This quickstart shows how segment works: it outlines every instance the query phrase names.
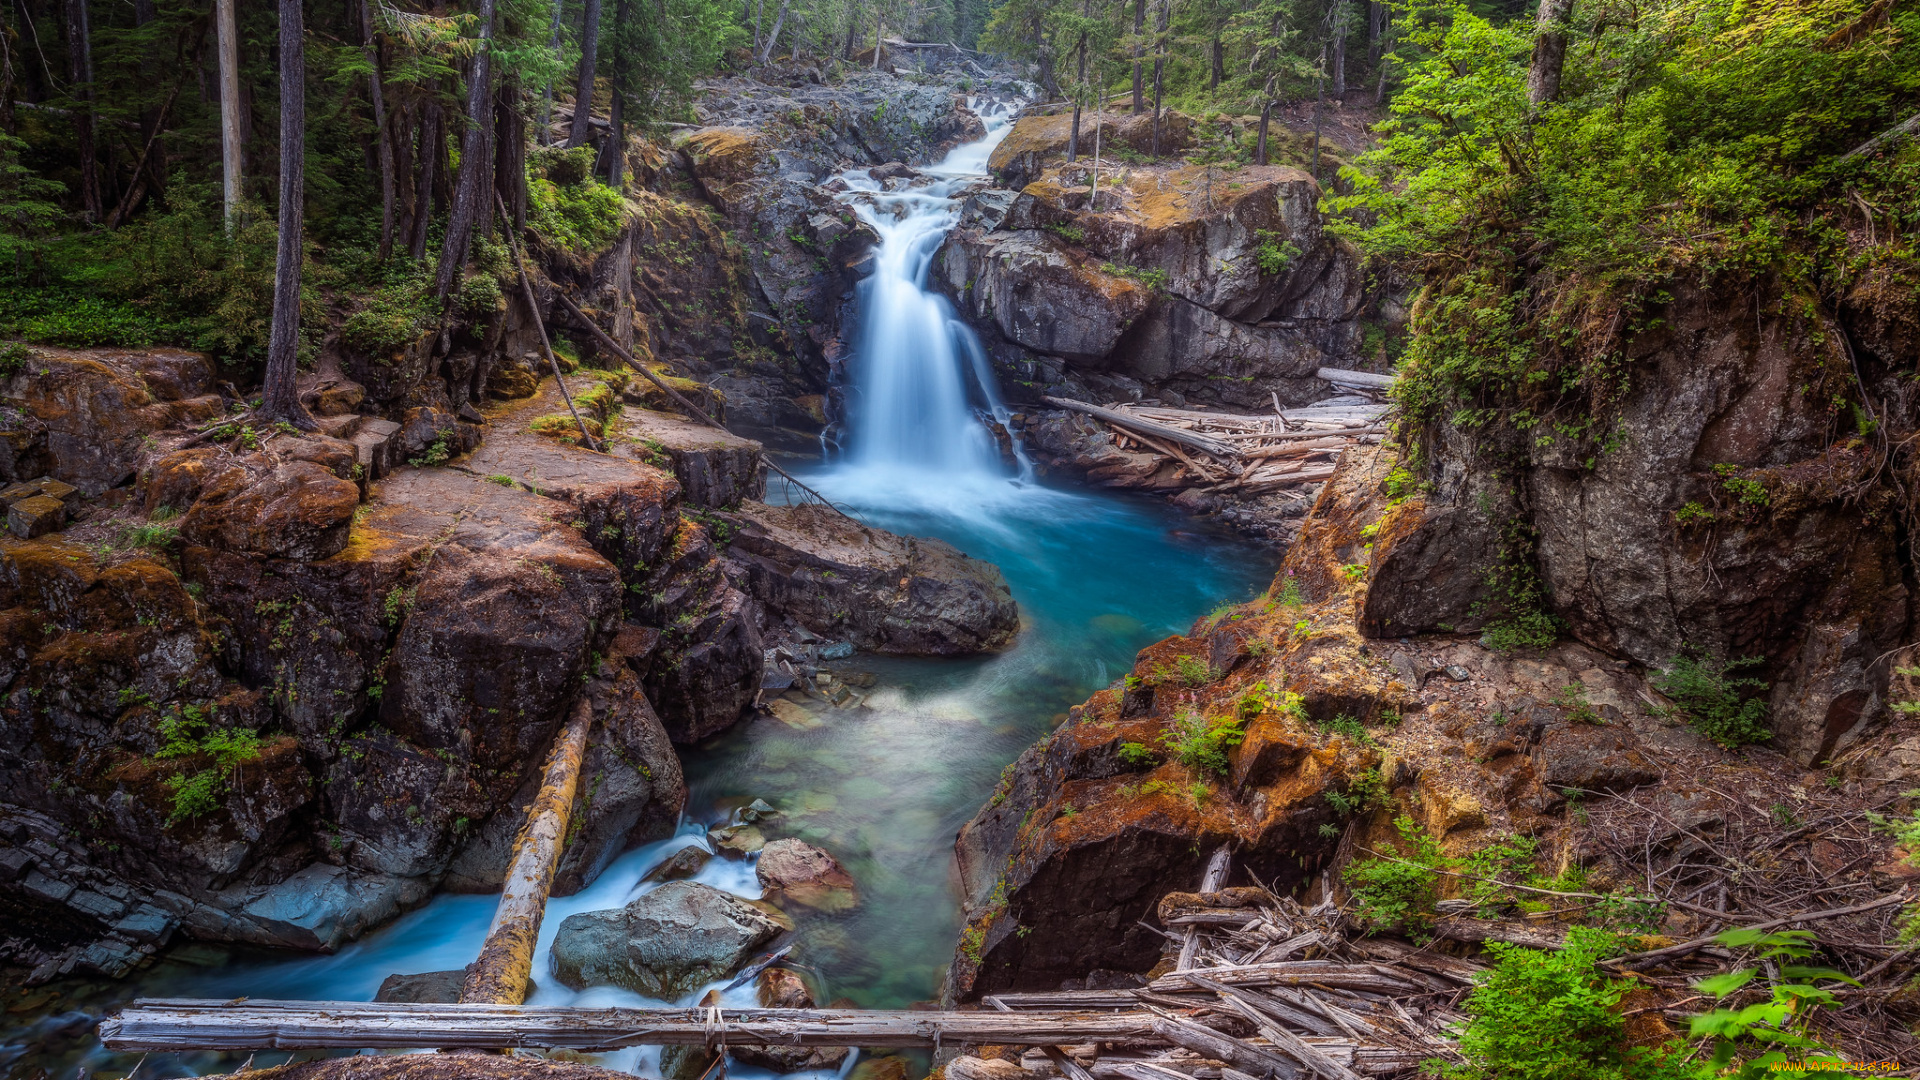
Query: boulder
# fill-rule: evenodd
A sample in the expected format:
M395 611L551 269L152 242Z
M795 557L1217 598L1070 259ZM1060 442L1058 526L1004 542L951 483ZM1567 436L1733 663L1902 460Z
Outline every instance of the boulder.
M685 503L705 510L731 508L745 501L765 498L766 472L759 443L669 413L629 408L622 417L621 433L635 440L631 452L656 467L669 468L680 485Z
M727 555L734 574L766 609L792 619L818 635L849 640L858 647L879 652L914 655L957 655L1004 647L1018 630L1018 612L1004 579L993 565L967 557L940 540L902 537L855 523L831 510L807 504L779 507L749 504L724 519L737 529Z
M213 466L179 526L183 539L223 550L307 561L324 559L344 549L360 495L357 485L310 461L276 459L266 455L251 455L245 460L222 467Z
M1101 261L1075 251L1052 233L1032 229L1015 232L980 233L957 229L939 251L936 271L948 293L972 321L993 324L1004 338L1023 347L1083 364L1096 364L1106 358L1153 301L1153 290L1139 280L1103 270Z
M377 991L374 1002L424 1004L458 1004L466 973L465 969L413 974L393 974L384 979Z
M618 985L652 998L671 999L704 983L725 977L747 962L758 947L775 938L782 928L761 911L719 890L692 881L668 882L621 908L575 914L561 923L551 949L555 978L573 990L595 985Z
M146 450L146 436L173 426L210 420L224 412L220 398L211 394L212 367L206 356L174 350L66 349L31 347L29 360L0 382L0 399L7 407L0 415L0 480L19 480L44 474L77 487L84 496L93 497L132 478Z
M748 1044L728 1047L729 1054L742 1063L782 1073L839 1068L850 1051L844 1047L813 1047ZM797 973L780 967L771 967L761 972L757 980L756 991L759 1007L769 1009L810 1009L815 1007L815 998Z
M62 501L45 495L35 495L9 503L6 513L8 530L16 537L23 540L32 539L60 529L66 521L67 507Z
M1001 186L1018 189L1038 178L1048 163L1065 157L1072 133L1073 116L1070 110L1055 113L1024 116L1016 121L989 158L987 167ZM1117 142L1142 155L1153 151L1153 117L1149 114L1126 114L1106 112L1084 112L1080 119L1080 151L1091 156L1097 129L1102 143L1110 146ZM1175 110L1164 110L1161 117L1160 153L1174 154L1193 145L1192 120Z
M676 851L650 870L643 878L643 882L662 882L687 879L696 876L713 857L712 853L699 846L689 845Z
M765 890L806 906L825 911L844 911L856 906L858 901L852 878L830 854L796 839L787 838L773 841L765 845L755 866L756 878Z

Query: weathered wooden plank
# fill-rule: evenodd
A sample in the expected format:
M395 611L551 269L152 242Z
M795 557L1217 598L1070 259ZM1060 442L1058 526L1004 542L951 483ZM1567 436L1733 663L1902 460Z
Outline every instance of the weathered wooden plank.
M1225 1062L1255 1077L1269 1077L1273 1080L1295 1080L1299 1072L1294 1063L1269 1049L1256 1047L1197 1024L1168 1017L1154 1019L1153 1031L1164 1039L1195 1053Z
M1156 1017L1140 1012L1051 1011L1041 1012L924 1012L901 1010L721 1010L717 1028L704 1009L547 1008L501 1005L458 1005L307 1001L140 999L100 1024L101 1041L111 1050L137 1053L183 1050L406 1049L486 1049L516 1047L607 1049L638 1045L704 1045L724 1028L726 1042L814 1046L926 1047L942 1044L1055 1045L1151 1037Z
M1271 985L1292 986L1318 983L1329 987L1397 993L1413 992L1418 988L1406 982L1382 975L1369 969L1318 961L1297 961L1207 969L1203 974L1210 979L1232 986L1258 986ZM1148 988L1157 992L1174 992L1202 989L1180 973L1171 973L1151 982Z

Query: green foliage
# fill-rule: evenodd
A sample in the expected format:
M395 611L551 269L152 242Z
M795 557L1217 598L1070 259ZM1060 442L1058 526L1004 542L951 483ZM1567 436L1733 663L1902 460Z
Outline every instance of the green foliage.
M1525 649L1544 650L1557 640L1562 622L1548 611L1544 585L1532 559L1536 542L1532 529L1515 519L1503 529L1503 543L1485 577L1489 596L1481 604L1492 606L1496 614L1486 627L1483 638L1489 647L1503 653Z
M1723 488L1736 499L1741 506L1753 508L1766 507L1771 502L1769 493L1763 482L1740 476L1740 466L1721 462L1713 467L1714 474L1721 479Z
M1076 225L1061 223L1051 223L1044 226L1045 230L1051 232L1072 243L1078 244L1084 241L1085 236L1084 229Z
M1229 767L1227 752L1244 738L1243 721L1237 717L1209 719L1196 712L1188 711L1178 716L1160 738L1161 743L1176 762L1202 773L1224 775Z
M1675 1080L1686 1075L1680 1057L1664 1052L1622 1048L1625 1023L1616 1006L1635 984L1607 978L1596 970L1596 963L1621 951L1615 935L1579 926L1569 932L1565 948L1557 951L1540 951L1495 941L1486 945L1496 960L1493 967L1481 975L1463 1007L1470 1020L1460 1034L1461 1064L1437 1063L1437 1071L1449 1080Z
M1430 924L1439 893L1439 873L1445 859L1436 840L1426 834L1412 818L1403 815L1393 821L1402 838L1401 844L1383 843L1384 853L1397 859L1371 858L1352 862L1344 874L1356 902L1355 918L1367 929L1383 931L1401 929L1412 930Z
M408 465L415 467L434 467L445 463L450 458L450 448L444 433L435 438L433 442L423 449L421 455L408 459Z
M163 745L154 756L156 760L192 759L206 767L178 772L164 783L172 798L167 826L200 817L217 809L229 783L241 766L259 758L259 738L254 729L214 727L214 708L188 705L169 710L159 721L158 728Z
M411 344L433 327L437 317L430 275L422 270L397 282L374 289L359 309L346 319L339 330L344 343L383 362L393 353Z
M1827 1050L1811 1033L1811 1019L1820 1008L1841 1005L1840 999L1821 983L1861 984L1841 971L1802 963L1814 956L1815 935L1811 931L1791 930L1768 932L1742 928L1719 934L1716 942L1728 949L1752 949L1765 968L1769 997L1741 1008L1717 1008L1691 1018L1689 1038L1710 1040L1711 1058L1699 1071L1700 1076L1756 1080L1771 1077L1812 1074L1792 1067L1794 1062L1841 1062L1841 1057ZM1747 967L1707 978L1695 985L1698 991L1723 1000L1762 977L1762 967Z
M1100 266L1103 272L1136 282L1156 292L1161 292L1165 290L1169 280L1169 276L1166 270L1158 267L1147 269L1127 265L1104 262Z
M1605 724L1605 719L1593 706L1587 697L1584 685L1577 682L1562 687L1552 698L1553 703L1567 710L1567 719L1571 722L1600 726Z
M1272 691L1264 680L1252 685L1238 700L1235 707L1236 714L1242 719L1251 720L1267 712L1273 712L1297 722L1303 722L1307 720L1304 698L1296 692L1285 690Z
M1547 420L1578 434L1624 387L1624 345L1658 319L1673 282L1730 274L1755 281L1769 278L1782 292L1834 295L1876 266L1896 267L1911 259L1920 220L1920 151L1910 139L1873 156L1844 154L1909 116L1920 99L1920 12L1858 0L1750 5L1741 0L1657 0L1628 18L1574 19L1559 101L1536 110L1524 89L1533 36L1530 17L1497 17L1458 0L1412 0L1397 18L1403 79L1380 149L1341 173L1352 193L1330 202L1349 218L1337 228L1376 255L1426 278L1395 393L1412 432L1442 419L1470 426L1505 417L1520 431ZM1877 245L1856 245L1848 216L1856 198L1877 207Z
M1260 242L1252 254L1262 274L1276 276L1285 273L1293 260L1301 254L1301 249L1278 232L1271 230L1257 230L1256 236Z
M1142 743L1129 741L1121 743L1116 753L1121 763L1131 768L1140 768L1149 767L1157 763L1158 757L1154 752Z
M1297 608L1303 606L1305 602L1297 579L1289 575L1282 584L1279 593L1275 596L1275 601L1279 606L1289 608Z
M1659 690L1673 700L1677 709L1698 732L1726 748L1765 741L1773 736L1766 723L1766 702L1761 694L1768 684L1754 677L1731 677L1730 672L1764 663L1761 657L1748 657L1718 662L1702 651L1691 649L1671 659L1653 680Z
M597 252L611 243L625 223L627 212L625 200L617 190L589 179L562 186L544 177L528 176L528 223L542 238L559 248L579 253Z
M1368 768L1360 771L1351 778L1345 790L1328 790L1327 797L1329 803L1340 815L1349 816L1364 813L1388 805L1391 799L1385 778L1378 768Z

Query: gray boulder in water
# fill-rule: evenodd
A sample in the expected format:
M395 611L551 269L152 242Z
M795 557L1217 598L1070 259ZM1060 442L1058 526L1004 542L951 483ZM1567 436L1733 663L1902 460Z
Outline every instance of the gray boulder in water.
M755 950L779 934L782 927L764 912L728 894L696 882L672 880L621 908L575 914L561 923L552 948L553 972L561 983L576 990L595 985L619 985L649 997L668 999L733 972L753 956Z

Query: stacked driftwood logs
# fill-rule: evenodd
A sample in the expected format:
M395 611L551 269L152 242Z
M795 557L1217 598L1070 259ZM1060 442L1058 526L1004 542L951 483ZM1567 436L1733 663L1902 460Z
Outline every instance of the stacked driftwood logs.
M1340 387L1340 395L1305 407L1281 408L1276 397L1273 413L1255 415L1121 403L1101 407L1051 396L1045 400L1054 406L1090 415L1112 427L1115 444L1124 450L1162 455L1179 463L1204 492L1246 498L1328 480L1342 451L1359 439L1377 440L1387 429L1380 423L1389 407L1377 398L1391 382L1390 377L1323 368L1320 374Z

